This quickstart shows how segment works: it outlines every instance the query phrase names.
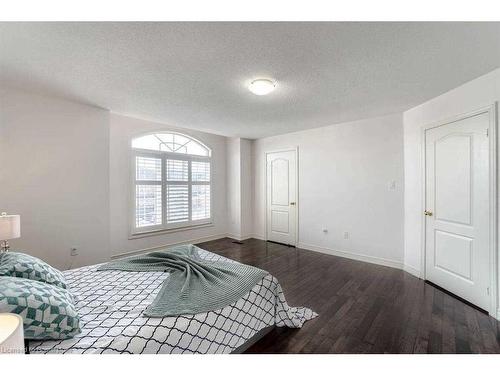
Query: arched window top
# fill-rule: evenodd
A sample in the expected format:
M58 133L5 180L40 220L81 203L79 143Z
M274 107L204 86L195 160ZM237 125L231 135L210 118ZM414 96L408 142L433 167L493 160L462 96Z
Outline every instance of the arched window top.
M136 149L143 149L163 152L167 152L192 155L211 157L211 150L201 142L195 139L185 135L177 133L163 132L161 133L149 134L132 139L132 147Z

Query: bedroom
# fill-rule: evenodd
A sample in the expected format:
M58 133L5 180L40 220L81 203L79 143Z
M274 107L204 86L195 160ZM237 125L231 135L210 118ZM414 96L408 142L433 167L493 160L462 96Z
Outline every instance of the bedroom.
M117 353L254 353L325 354L500 353L498 321L500 317L497 242L497 103L500 98L500 22L96 22L0 22L0 213L0 312L22 317L10 339L17 342L16 350L32 354Z

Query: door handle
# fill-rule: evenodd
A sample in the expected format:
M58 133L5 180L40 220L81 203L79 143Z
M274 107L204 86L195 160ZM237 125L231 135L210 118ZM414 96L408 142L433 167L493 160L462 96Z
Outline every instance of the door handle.
M427 210L425 210L424 213L424 215L429 216L433 216L433 213L431 211Z
M297 203L294 202L290 202L290 205L293 206Z

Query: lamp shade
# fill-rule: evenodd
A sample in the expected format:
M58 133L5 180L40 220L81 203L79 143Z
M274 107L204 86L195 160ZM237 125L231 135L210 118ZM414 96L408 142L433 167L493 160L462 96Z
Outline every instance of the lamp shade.
M5 213L0 214L0 240L5 240L12 239L20 237L20 215L8 215Z
M0 313L0 354L13 354L15 353L20 354L24 353L24 340L23 321L20 315L9 313Z

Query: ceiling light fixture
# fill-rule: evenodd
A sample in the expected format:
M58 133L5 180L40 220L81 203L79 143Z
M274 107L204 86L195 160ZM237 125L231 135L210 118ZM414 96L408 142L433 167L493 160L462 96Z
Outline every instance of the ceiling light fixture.
M253 94L261 96L266 95L273 91L276 87L276 83L269 79L257 79L253 81L252 81L249 86L248 88Z

